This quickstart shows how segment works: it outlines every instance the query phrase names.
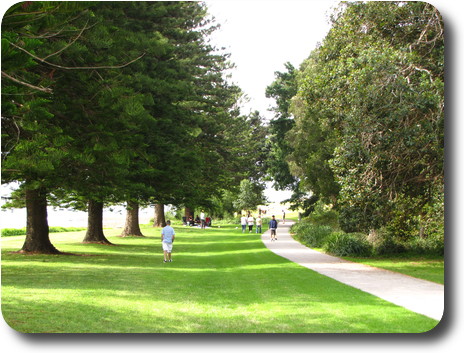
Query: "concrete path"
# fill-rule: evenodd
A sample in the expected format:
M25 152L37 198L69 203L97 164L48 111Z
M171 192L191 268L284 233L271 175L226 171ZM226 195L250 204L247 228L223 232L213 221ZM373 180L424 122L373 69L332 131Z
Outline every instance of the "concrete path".
M266 247L277 254L301 265L338 281L374 295L395 304L437 320L441 320L444 310L444 286L436 283L365 265L351 262L318 252L307 247L294 240L289 233L290 226L294 223L285 222L285 224L279 223L277 231L277 241L270 242L270 230L263 233L262 240Z

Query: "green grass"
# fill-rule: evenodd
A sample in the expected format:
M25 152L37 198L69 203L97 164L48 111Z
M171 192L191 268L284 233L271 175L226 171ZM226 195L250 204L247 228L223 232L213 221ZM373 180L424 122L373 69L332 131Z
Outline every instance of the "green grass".
M159 233L160 229L144 228L145 238L125 238L115 237L121 230L106 230L106 236L118 246L80 244L85 232L51 234L52 241L59 250L83 256L68 256L22 255L11 252L21 248L24 236L2 238L2 311L7 324L20 332L72 332L76 333L141 332L247 333L262 332L266 333L321 332L353 333L364 332L427 332L437 325L437 321L415 313L323 276L274 254L264 247L258 235L243 234L234 226L202 230L175 226L177 233L172 263L163 263Z
M433 258L419 257L415 255L408 256L404 255L404 257L371 258L359 258L345 257L347 260L381 268L392 271L441 284L444 284L444 262L443 258Z
M421 257L414 254L406 254L408 253L395 256L371 257L366 258L354 257L341 257L344 259L350 261L355 262L396 272L417 278L426 280L440 284L444 284L444 259L440 257L435 257L431 256L427 257ZM314 250L325 253L322 248L311 248Z

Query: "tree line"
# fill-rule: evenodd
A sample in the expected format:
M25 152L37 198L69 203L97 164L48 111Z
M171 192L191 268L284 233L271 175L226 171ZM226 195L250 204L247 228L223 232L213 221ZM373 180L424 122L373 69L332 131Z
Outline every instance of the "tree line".
M228 213L261 201L264 180L272 180L277 189L294 190L290 202L307 215L319 209L330 209L336 213L340 227L346 232L372 232L383 228L395 236L436 236L443 240L444 218L444 29L442 17L433 6L423 2L344 2L332 12L330 32L297 69L287 62L284 72L276 72L275 81L266 88L266 96L275 99L274 118L266 125L258 112L242 116L239 107L243 96L239 87L228 80L226 74L233 66L224 50L211 46L208 37L219 26L208 16L206 4L196 2L23 2L12 6L5 14L2 24L2 182L19 181L21 185L12 202L24 202L28 212L26 241L21 251L57 253L48 236L47 204L88 210L89 222L84 242L108 243L101 226L103 205L126 203L128 210L125 233L138 234L138 205L154 204L158 214L163 214L163 204L183 206L188 214L197 207Z
M15 193L11 204L18 203L27 208L27 236L21 252L60 253L50 242L47 218L47 205L87 210L89 219L84 242L109 243L103 232L103 209L105 205L126 203L128 210L125 234L141 234L138 225L138 205L156 204L160 215L164 204L183 206L188 212L196 207L207 207L228 192L238 192L241 180L247 179L258 182L262 176L261 156L264 150L265 128L258 112L246 116L240 113L239 104L243 96L239 87L228 80L226 74L233 67L227 52L210 44L209 37L218 26L209 15L205 4L197 2L20 2L7 10L2 21L2 183L19 182L21 187Z
M301 65L298 69L287 62L285 72L277 72L273 83L267 87L266 95L275 99L274 118L271 124L269 171L277 188L293 190L292 201L296 207L303 207L308 214L316 209L329 208L337 213L341 229L346 232L372 232L384 228L393 236L436 236L443 240L444 230L444 30L443 21L437 9L424 2L343 2L331 15L331 28L326 37Z

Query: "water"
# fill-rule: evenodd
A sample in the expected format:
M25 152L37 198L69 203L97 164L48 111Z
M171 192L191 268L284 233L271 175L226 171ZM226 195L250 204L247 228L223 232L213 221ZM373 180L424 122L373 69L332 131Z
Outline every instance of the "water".
M62 227L87 227L87 221L88 219L87 212L61 208L56 208L49 206L47 209L49 226ZM0 214L1 215L0 224L1 228L22 228L26 227L26 208L20 209L1 209ZM111 228L120 228L124 227L126 215L126 209L122 206L106 207L103 212L103 226ZM1 205L6 204L6 198L10 196L11 192L19 187L19 183L10 183L8 184L2 184L0 189L1 197ZM141 208L139 212L139 220L140 224L147 224L154 215L154 207Z
M52 207L47 207L49 226L68 227L87 227L87 213L82 211L75 211L67 209L56 209ZM26 208L21 209L15 209L1 210L1 228L21 228L26 227ZM105 208L103 214L103 226L111 228L120 228L124 227L126 214L126 209L122 206L115 206L117 207ZM140 224L148 224L154 215L154 208L152 207L139 209L139 220Z

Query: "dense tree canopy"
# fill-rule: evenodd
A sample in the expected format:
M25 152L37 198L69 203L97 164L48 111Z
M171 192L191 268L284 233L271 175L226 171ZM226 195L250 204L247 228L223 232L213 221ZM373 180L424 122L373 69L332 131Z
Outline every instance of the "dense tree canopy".
M28 237L23 251L56 252L51 244L41 246L48 237L46 218L47 197L56 203L89 208L89 225L85 241L106 242L102 228L101 214L104 203L147 203L152 202L196 206L227 188L237 187L247 170L242 156L235 154L242 142L238 142L233 133L255 123L240 116L237 104L242 91L225 79L224 72L230 68L228 54L219 52L208 43L208 35L217 28L208 17L207 8L201 2L95 2L73 3L25 2L12 6L5 15L2 30L2 182L19 181L32 210L41 207L40 212L28 212L37 216L28 225Z
M443 225L444 139L444 35L442 18L434 7L424 2L351 2L342 4L332 17L332 28L322 43L304 62L296 75L297 93L287 101L294 117L293 128L285 135L290 148L285 156L292 174L297 177L303 190L321 197L340 210L342 226L347 230L365 231L387 225L392 226L398 234L434 233L435 229L427 226L441 219ZM279 79L269 89L278 85Z

